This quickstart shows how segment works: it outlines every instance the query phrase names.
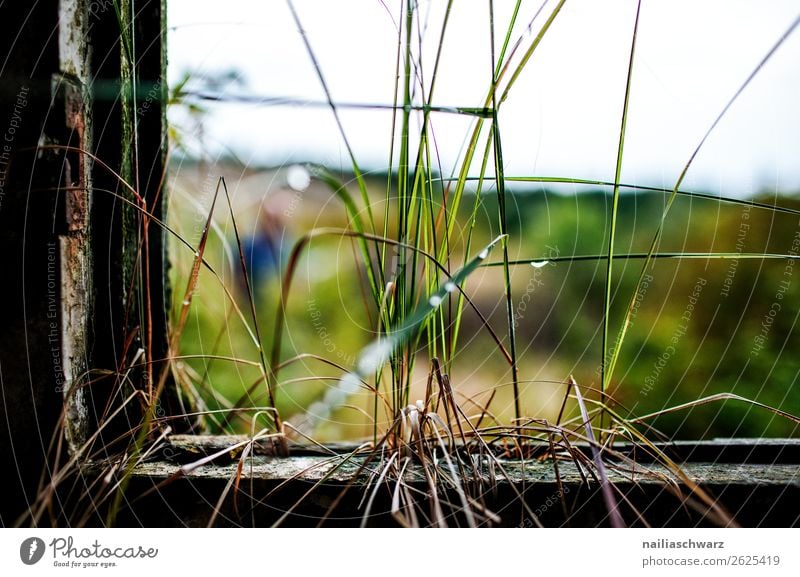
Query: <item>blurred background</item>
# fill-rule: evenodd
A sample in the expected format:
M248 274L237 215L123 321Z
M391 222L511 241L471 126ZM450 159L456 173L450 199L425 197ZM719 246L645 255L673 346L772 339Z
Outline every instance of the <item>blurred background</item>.
M670 195L647 187L671 189L706 131L731 97L798 15L797 2L644 2L641 9L621 182L632 184L620 196L615 254L635 256L615 260L610 328L613 341L633 300L634 306L610 389L622 415L643 415L727 391L794 414L800 413L798 338L800 283L793 260L748 255L791 255L800 248L800 162L800 37L791 34L731 108L702 148L680 188L709 196L678 196L668 215L658 251L682 257L658 259L636 291L643 261ZM169 222L190 245L197 246L221 175L232 200L234 219L219 197L205 255L225 284L203 270L182 342L181 379L198 391L200 403L212 409L267 405L253 338L225 291L246 314L249 305L233 228L235 218L250 276L264 347L271 347L281 274L293 244L313 228L350 226L344 206L326 185L313 177L309 163L329 167L357 194L350 158L317 73L286 3L229 1L225 3L169 1L169 64L171 140ZM606 253L612 210L611 186L517 182L508 182L509 256L513 261L512 282L524 414L554 420L564 398L564 380L571 374L585 387L600 388L606 260L568 258ZM568 2L501 109L505 175L613 181L635 2ZM378 230L394 209L393 111L379 107L393 103L400 1L297 2L293 3L333 100L339 105L343 129L365 176ZM340 369L309 358L287 366L281 374L277 407L292 424L320 402L376 334L375 312L369 303L361 258L352 239L327 237L312 241L302 255L289 298L282 359L305 352L332 360ZM444 40L434 105L481 107L491 80L491 37L484 3L455 3ZM501 423L513 419L510 368L477 314L466 310L450 377L462 403L476 412L492 398L490 412ZM773 414L735 400L667 413L652 424L675 438L793 436L797 426ZM431 114L438 178L445 189L462 156L475 117L443 112ZM478 199L474 183L466 189L452 253L461 261L473 206L478 200L472 252L499 234L496 189L486 182ZM368 394L354 394L343 406L327 407L313 435L321 441L358 438L372 435L372 402ZM502 267L485 266L467 280L464 289L498 335L508 334ZM419 3L420 62L430 65L436 56L445 3ZM172 288L179 307L194 254L177 242L172 245ZM522 2L512 37L530 40L537 27L527 28L541 3ZM413 398L423 397L430 363L423 351L418 359ZM504 28L516 3L496 2L495 20ZM244 421L215 419L211 428L247 429ZM791 209L786 211L723 201L723 196ZM543 21L553 6L547 2L534 23ZM727 258L693 257L707 252L728 253Z

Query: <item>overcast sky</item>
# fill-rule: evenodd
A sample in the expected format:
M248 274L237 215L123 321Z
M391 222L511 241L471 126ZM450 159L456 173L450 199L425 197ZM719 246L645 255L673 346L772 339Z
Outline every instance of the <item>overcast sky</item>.
M800 1L709 1L642 0L623 168L623 182L671 187L708 127L760 60L800 14ZM568 0L500 112L506 174L566 176L613 181L618 135L636 4L632 1ZM227 1L169 0L169 76L173 83L182 72L211 73L232 69L240 71L247 84L228 88L228 92L323 101L325 96L285 1ZM800 191L800 32L794 31L719 124L697 158L683 187L740 196L763 188ZM345 102L392 103L397 39L398 0L296 0L295 5L335 100ZM274 165L309 160L348 167L345 151L330 111L324 108L212 104L205 128L207 145L215 155L229 147L247 163ZM443 106L482 106L490 78L489 1L456 0L444 44L434 103ZM342 111L345 128L361 164L368 169L386 169L392 116L386 111ZM432 122L445 171L457 160L471 123L468 117L436 113ZM427 28L424 32L425 73L430 75L445 1L420 2ZM523 2L513 40L522 35L541 2ZM505 30L514 1L494 0L497 31ZM537 22L542 22L554 3L550 1Z

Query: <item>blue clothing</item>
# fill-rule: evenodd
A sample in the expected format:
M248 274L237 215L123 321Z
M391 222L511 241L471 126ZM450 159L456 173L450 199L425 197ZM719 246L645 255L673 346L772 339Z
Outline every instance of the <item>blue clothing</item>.
M280 239L265 231L259 230L252 236L243 239L242 248L249 278L254 292L258 292L273 276L278 277L281 264L281 256Z

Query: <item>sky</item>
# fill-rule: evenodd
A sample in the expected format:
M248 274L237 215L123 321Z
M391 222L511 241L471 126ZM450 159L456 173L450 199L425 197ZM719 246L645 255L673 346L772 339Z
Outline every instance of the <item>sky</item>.
M798 0L742 1L642 0L631 85L621 180L630 184L671 187L714 120L767 53L800 15ZM563 176L613 181L636 7L632 0L568 0L498 112L507 175ZM187 71L199 77L234 70L241 81L220 88L225 95L289 98L298 101L326 101L324 91L286 1L231 1L169 0L169 79L173 84ZM800 192L800 26L784 42L729 109L696 156L682 188L741 197L761 191ZM294 6L335 102L392 104L394 92L400 0L295 0ZM232 151L247 164L272 166L310 161L348 168L347 152L330 109L323 107L228 103L208 103L201 141L212 156ZM491 40L488 1L454 0L444 40L432 104L442 106L482 106L491 80ZM393 124L391 111L341 110L342 126L363 169L386 171ZM443 173L448 173L459 159L473 118L436 112L431 121ZM429 79L438 48L445 1L420 1L418 34L422 39L423 74ZM511 40L527 47L557 2L547 2L529 31L528 24L543 2L522 2ZM515 1L495 0L495 51L498 55ZM181 121L179 109L172 118Z

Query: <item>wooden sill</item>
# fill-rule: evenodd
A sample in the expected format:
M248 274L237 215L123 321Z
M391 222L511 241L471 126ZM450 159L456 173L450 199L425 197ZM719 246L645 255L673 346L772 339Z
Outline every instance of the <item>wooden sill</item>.
M372 464L358 475L364 457L346 458L353 445L331 445L329 454L316 447L291 447L291 457L274 457L268 445L254 444L252 458L246 459L238 491L230 490L214 523L222 526L271 525L291 506L304 497L282 524L294 526L313 526L326 514L328 526L359 526L363 512L362 496L373 469ZM677 462L689 479L703 488L742 526L800 526L800 439L734 439L726 440L676 442L659 446ZM174 435L154 459L135 468L129 491L147 496L134 501L126 511L132 524L205 526L227 485L236 477L240 451L225 450L247 439L242 436L192 436ZM495 476L496 483L492 485L487 467L483 468L482 496L486 506L500 516L499 526L535 526L528 511L534 511L545 526L607 526L607 511L596 481L583 475L571 461L559 461L559 474L565 498L562 506L553 461L530 461L506 460L502 463L508 477ZM639 450L636 469L608 467L608 476L622 502L627 500L651 526L715 526L715 522L682 502L670 488L670 484L688 494L687 483L662 465L647 460ZM377 490L369 526L394 526L391 514L392 487L385 484ZM424 510L427 484L420 469L410 468L405 481L417 490ZM631 525L643 525L630 506L622 505L624 519ZM223 453L209 463L196 468L186 465L218 453ZM635 447L615 444L615 450L635 454ZM646 472L658 473L667 483ZM457 515L451 524L462 524Z

